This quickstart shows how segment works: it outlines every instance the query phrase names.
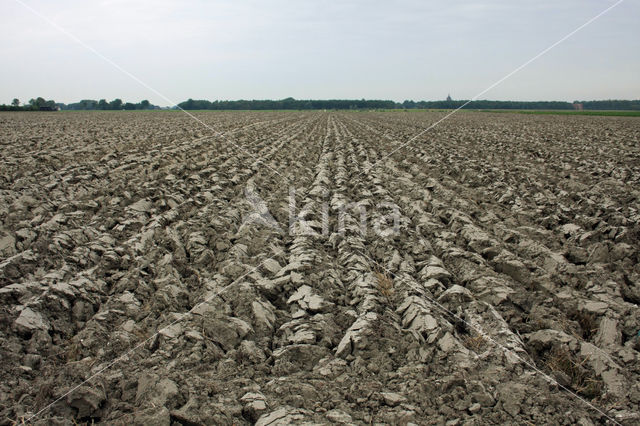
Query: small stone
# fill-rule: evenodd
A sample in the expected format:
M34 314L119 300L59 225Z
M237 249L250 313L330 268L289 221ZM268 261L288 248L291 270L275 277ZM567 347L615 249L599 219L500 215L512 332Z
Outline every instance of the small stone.
M471 395L472 401L479 403L484 407L493 407L495 404L495 400L489 393L485 392L476 392L472 394Z
M529 340L529 344L538 351L542 352L560 344L568 344L570 348L577 349L577 340L573 337L559 330L547 329L543 329L527 335L526 336Z
M526 266L520 261L516 259L495 259L495 268L497 272L503 273L509 276L516 281L523 283L527 281L530 275L530 273Z
M303 276L301 273L295 272L291 272L290 277L292 283L297 285L298 284L302 284L303 280Z
M307 313L306 311L302 309L298 309L297 311L292 314L292 319L297 319L302 318L307 315Z
M133 424L136 426L145 426L149 425L160 426L171 426L171 414L169 410L165 407L152 407L145 410L139 411L135 415Z
M442 267L438 266L426 266L421 272L422 277L426 280L433 279L443 282L447 282L452 278L451 274L447 270Z
M585 302L584 309L585 311L590 313L599 314L603 314L607 311L608 307L608 304L604 302L594 301L590 301L586 303Z
M151 202L143 199L144 200L140 200L133 204L129 206L130 209L139 212L149 212L152 208L153 206Z
M262 264L262 266L264 269L272 274L275 274L280 271L281 267L281 265L275 260L271 258L265 260Z
M288 406L284 406L270 413L262 415L255 424L255 426L265 426L287 424L296 424L305 418L305 415L310 415L310 413L305 410L298 409Z
M183 328L181 324L180 323L176 323L168 326L158 331L159 334L170 339L173 339L177 337L183 333Z
M257 300L252 302L252 311L257 325L261 325L269 329L273 329L273 325L276 319L274 313L275 307L267 301Z
M307 329L300 329L292 336L289 339L290 342L296 344L302 344L304 343L309 344L313 344L316 340L316 336L313 330Z
M138 402L146 400L157 406L166 406L172 408L169 406L175 405L176 399L179 393L178 388L175 382L168 378L160 379L157 374L149 373L147 374L143 374L139 379L136 394L136 401Z
M309 311L314 312L319 312L324 309L327 305L323 298L321 296L317 295L313 295L308 298L304 300L308 303L308 307Z
M601 374L602 379L609 391L614 395L621 397L627 394L628 387L623 376L619 372L614 369L606 371Z
M248 392L240 399L243 404L242 415L248 420L255 423L268 409L265 399L264 395L258 392Z
M475 414L479 412L480 412L482 407L480 403L473 403L468 409L468 410L471 414Z
M347 413L341 410L335 409L328 411L326 414L327 419L334 423L340 423L345 424L352 423L352 417Z
M230 350L237 346L252 329L252 327L244 321L238 318L225 316L226 317L214 318L205 318L203 325L204 335L218 344L226 351Z
M185 338L186 336L187 340L194 341L200 341L204 340L204 338L200 332L195 330L189 330L185 333Z
M500 390L500 398L504 410L512 416L517 417L521 410L521 406L524 399L527 394L528 390L524 385L517 383L510 383L502 386Z
M302 300L312 295L312 289L309 285L304 285L300 287L288 298L287 302L288 304Z
M258 347L254 341L245 340L241 342L241 343L238 349L239 354L242 358L247 360L255 364L259 363L264 362L267 358L263 350Z
M455 339L452 334L448 332L438 341L438 345L443 352L448 352L452 350L456 347L456 343Z
M29 308L24 308L18 318L15 320L14 324L18 332L29 333L39 330L47 331L51 328L48 322L40 313L36 312Z
M77 408L77 417L82 418L92 416L99 408L106 398L104 392L100 389L87 386L83 386L78 389L67 396L67 403L72 407Z
M582 228L576 224L568 223L569 224L561 225L560 229L562 233L565 237L569 237L574 236L581 232Z
M468 302L473 299L471 292L467 289L459 285L454 285L445 291L438 299L439 301L444 302L454 302L459 303Z
M595 340L598 346L603 347L617 347L621 343L622 339L621 332L617 329L617 320L607 317L606 317L601 320L597 334Z
M15 238L11 235L6 235L2 237L0 237L0 253L1 253L8 256L14 254L16 250L15 249L15 242L16 242Z
M368 312L363 316L359 317L349 328L341 340L336 349L336 356L344 358L349 355L365 348L368 344L367 333L371 326L371 324L377 320L377 314L374 312Z
M324 300L321 296L313 293L313 289L309 285L304 285L299 288L296 291L286 302L289 303L297 302L301 308L313 312L320 312L325 310L331 306L333 306L333 304Z
M381 396L383 397L385 404L389 406L394 407L404 402L406 402L406 398L403 396L397 393L389 392L381 392Z
M618 354L621 359L624 363L628 364L636 360L636 356L634 351L628 347L624 347L619 350Z

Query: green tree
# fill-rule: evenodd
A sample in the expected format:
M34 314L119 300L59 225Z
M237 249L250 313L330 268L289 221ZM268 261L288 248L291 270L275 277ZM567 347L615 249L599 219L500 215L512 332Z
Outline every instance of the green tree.
M33 110L39 110L41 106L45 106L45 99L41 97L36 97L38 98L34 99L33 98L29 100L30 109Z
M123 102L121 99L117 98L110 102L109 105L111 110L121 110L122 108Z
M86 100L81 100L78 104L78 108L76 109L87 110L92 110L96 109L98 103L94 100L88 99L84 99Z
M109 103L104 99L100 99L98 103L98 109L103 110L108 110L109 108Z
M20 103L19 99L15 98L12 101L11 105L15 107L19 107Z
M140 103L141 109L143 109L145 110L150 108L150 102L147 100L142 100Z

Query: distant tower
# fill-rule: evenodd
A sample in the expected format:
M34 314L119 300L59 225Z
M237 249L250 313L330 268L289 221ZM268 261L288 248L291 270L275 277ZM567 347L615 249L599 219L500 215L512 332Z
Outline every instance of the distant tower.
M452 99L449 93L446 99L446 101L452 101Z

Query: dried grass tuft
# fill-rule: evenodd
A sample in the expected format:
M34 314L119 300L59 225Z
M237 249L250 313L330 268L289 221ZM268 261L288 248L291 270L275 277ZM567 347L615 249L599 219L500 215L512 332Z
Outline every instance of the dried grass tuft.
M581 359L575 355L567 347L556 347L551 350L546 359L546 367L558 378L560 383L571 388L577 393L590 398L600 397L603 386L601 380L597 379L589 369L584 366L586 359Z
M380 268L376 268L374 272L377 282L377 287L379 292L389 301L390 301L393 295L394 291L393 280L389 274Z
M488 344L487 340L482 335L478 334L474 336L467 336L463 338L463 343L467 348L476 352L484 348Z

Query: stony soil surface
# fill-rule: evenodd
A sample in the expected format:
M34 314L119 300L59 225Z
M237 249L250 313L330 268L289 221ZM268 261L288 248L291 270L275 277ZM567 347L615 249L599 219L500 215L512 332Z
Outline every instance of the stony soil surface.
M327 112L197 113L200 118L226 135L218 136L177 111L140 113L7 113L0 115L0 381L0 424L28 421L40 424L104 423L159 425L324 423L451 424L638 424L640 420L640 251L640 120L633 118L457 113L403 149L400 145L441 117L443 113L343 113Z

